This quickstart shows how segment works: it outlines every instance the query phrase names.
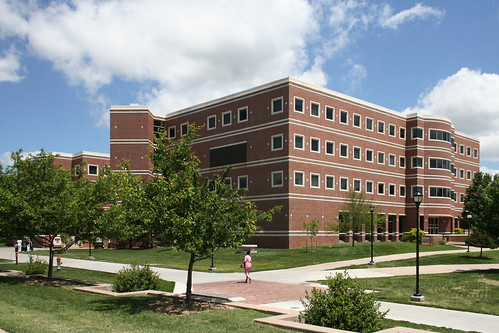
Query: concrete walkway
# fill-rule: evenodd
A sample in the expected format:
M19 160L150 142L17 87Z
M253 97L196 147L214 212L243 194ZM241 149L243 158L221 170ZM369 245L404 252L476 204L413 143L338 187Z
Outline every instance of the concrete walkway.
M324 280L327 276L343 271L340 267L368 263L371 258L369 258L327 263L296 268L252 273L253 284L244 284L244 273L217 273L193 272L193 292L210 293L245 298L247 303L269 306L284 309L299 311L303 309L300 299L305 296L305 291L310 289L314 286L310 281ZM453 328L468 331L491 333L498 332L499 324L499 316L486 315L474 313L433 308L422 306L381 302L383 310L390 309L387 318L397 320L403 320L421 324ZM349 275L356 278L379 277L386 277L400 275L415 275L415 267L373 268L348 270ZM428 274L458 272L481 269L499 269L499 264L486 264L484 265L444 265L420 266L420 274ZM116 273L126 265L88 260L81 260L65 258L63 266ZM173 269L159 268L153 268L163 279L176 282L174 293L184 293L187 275L186 271ZM375 257L375 262L414 258L414 253ZM0 258L15 260L15 254L12 248L0 248ZM459 250L438 252L422 252L419 256L425 256L443 253L465 253L466 249ZM28 260L28 255L21 253L18 259L22 262ZM471 248L473 252L480 250Z

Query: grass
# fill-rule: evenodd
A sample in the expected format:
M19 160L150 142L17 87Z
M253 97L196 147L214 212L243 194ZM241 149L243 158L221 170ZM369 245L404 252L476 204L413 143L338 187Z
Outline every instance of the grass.
M420 266L433 265L449 265L472 264L499 264L499 249L494 251L485 251L480 258L479 253L474 252L470 253L457 253L443 254L420 257ZM415 257L410 259L398 260L376 263L374 267L378 268L391 267L395 267L416 266L416 261ZM361 265L355 265L341 268L349 269L367 268L372 266L365 264Z
M0 313L9 314L4 316L0 316L0 327L8 332L16 332L35 333L70 331L75 332L217 332L285 332L285 330L252 322L253 319L267 316L259 312L246 310L211 310L194 313L183 316L172 316L154 312L147 309L163 299L156 297L114 297L78 292L66 287L56 287L24 284L23 279L0 277Z
M67 267L63 267L61 271L54 270L53 275L55 277L61 277L81 280L113 284L116 274L104 272L87 270ZM23 271L26 264L22 264L4 263L0 262L0 269L13 270ZM175 282L162 280L161 281L159 290L169 292L173 292L175 284Z
M370 257L370 243L356 243L354 248L349 244L338 244L318 247L312 251L303 249L267 249L259 248L257 254L252 254L253 260L252 271L259 271L291 268L337 261ZM128 264L148 264L152 266L179 269L187 269L189 258L187 253L174 250L170 248L156 248L152 249L95 249L91 251L95 260ZM235 249L221 249L215 254L214 263L217 268L216 272L240 272L239 266L245 254L237 253ZM386 255L411 252L415 252L415 244L403 242L376 243L376 255ZM78 259L88 259L88 249L71 249L60 256ZM458 249L458 247L443 245L427 245L419 247L421 252L451 250ZM210 272L211 259L206 259L195 264L194 270ZM47 255L48 251L39 251L40 255Z

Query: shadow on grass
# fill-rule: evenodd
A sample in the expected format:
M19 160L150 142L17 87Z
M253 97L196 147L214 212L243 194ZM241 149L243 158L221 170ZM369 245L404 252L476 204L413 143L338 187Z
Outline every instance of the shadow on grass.
M134 297L108 297L92 301L91 303L93 310L102 312L119 310L128 314L133 315L139 314L143 312L149 311L149 308L159 300L161 299L157 297L145 296L136 296Z
M463 255L458 257L462 258L460 259L472 261L476 260L480 260L487 261L493 260L493 258L492 257L482 256L481 257L478 255L474 256L468 255Z

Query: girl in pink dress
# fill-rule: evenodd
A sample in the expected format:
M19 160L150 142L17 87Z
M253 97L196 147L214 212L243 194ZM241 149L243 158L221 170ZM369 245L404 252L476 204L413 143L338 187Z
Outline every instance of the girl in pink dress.
M249 274L251 269L252 261L252 259L250 255L250 251L247 251L246 255L243 262L244 266L246 279L245 283L251 283L252 279L251 279Z

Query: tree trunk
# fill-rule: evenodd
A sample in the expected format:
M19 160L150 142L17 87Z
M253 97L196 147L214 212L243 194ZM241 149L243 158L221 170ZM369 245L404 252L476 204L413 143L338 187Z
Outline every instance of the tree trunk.
M51 237L49 237L50 242L49 243L49 255L48 272L48 276L47 274L48 279L52 279L53 273L53 259L54 255L53 246L53 238Z
M355 243L355 231L352 231L352 247L354 247Z
M480 251L480 258L482 258L482 252L483 248L481 246Z
M186 287L186 302L190 303L191 302L192 286L192 275L193 267L195 260L195 254L193 253L191 253L188 270L187 282Z

